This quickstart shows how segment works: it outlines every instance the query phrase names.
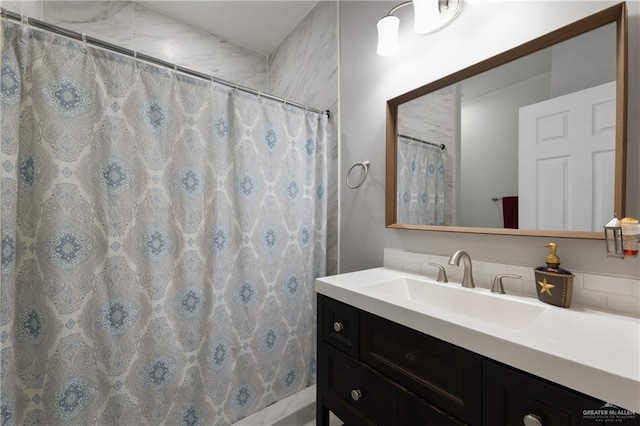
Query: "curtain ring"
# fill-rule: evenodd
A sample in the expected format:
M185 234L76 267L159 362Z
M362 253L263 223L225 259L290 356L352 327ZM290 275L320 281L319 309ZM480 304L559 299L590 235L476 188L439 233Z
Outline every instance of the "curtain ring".
M135 50L133 50L133 55L132 68L133 76L135 76L136 71L140 70L139 69L138 56L138 52Z
M366 161L362 162L356 162L349 170L347 174L346 182L348 187L352 189L355 189L360 187L365 181L368 176L369 171L370 163L369 161ZM363 168L365 172L364 176L360 182L358 184L354 185L351 184L349 178L351 173L356 166L359 166Z

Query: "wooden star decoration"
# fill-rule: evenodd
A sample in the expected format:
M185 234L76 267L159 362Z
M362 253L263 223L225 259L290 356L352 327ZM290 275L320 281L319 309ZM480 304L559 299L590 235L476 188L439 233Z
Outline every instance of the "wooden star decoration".
M552 289L556 286L547 282L546 278L544 278L542 282L538 280L538 284L541 286L540 293L541 294L545 292L552 296L551 289Z

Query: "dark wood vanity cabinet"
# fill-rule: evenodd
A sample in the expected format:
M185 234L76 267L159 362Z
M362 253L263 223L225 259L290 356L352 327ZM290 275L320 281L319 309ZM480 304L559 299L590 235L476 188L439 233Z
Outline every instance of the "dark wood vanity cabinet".
M318 295L318 325L317 426L329 425L329 409L347 425L470 426L504 426L537 425L536 420L542 426L595 426L603 423L583 416L583 410L596 410L604 406L603 402L483 357L475 353L358 309L322 295ZM615 424L640 425L639 418L634 421ZM525 416L531 416L525 424Z
M406 388L429 404L468 424L480 424L481 406L477 397L481 391L481 356L424 334L360 310L360 360Z
M318 384L317 425L328 425L328 410L332 411L347 425L373 425L442 426L479 425L481 421L481 405L478 396L481 392L481 364L482 358L478 355L324 296L318 295Z

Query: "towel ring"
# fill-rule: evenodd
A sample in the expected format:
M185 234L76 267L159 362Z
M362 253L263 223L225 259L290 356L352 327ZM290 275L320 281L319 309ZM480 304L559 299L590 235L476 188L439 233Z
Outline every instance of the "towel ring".
M356 162L349 170L347 174L346 182L348 187L352 189L355 189L360 187L365 181L368 175L370 165L370 161L365 161L363 162ZM360 182L358 184L354 185L351 184L349 178L351 173L356 166L359 166L363 168L365 172L364 176Z

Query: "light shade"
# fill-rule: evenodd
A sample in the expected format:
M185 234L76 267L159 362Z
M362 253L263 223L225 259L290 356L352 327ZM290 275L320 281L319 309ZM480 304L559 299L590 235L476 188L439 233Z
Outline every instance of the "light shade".
M399 49L398 31L399 29L399 18L392 15L387 15L379 20L377 24L378 36L378 41L377 54L381 56L390 56L395 54Z
M439 0L413 0L414 12L414 32L421 34L427 34L439 28L440 20L441 20L439 6Z

